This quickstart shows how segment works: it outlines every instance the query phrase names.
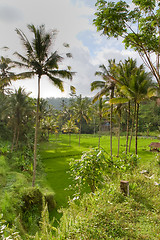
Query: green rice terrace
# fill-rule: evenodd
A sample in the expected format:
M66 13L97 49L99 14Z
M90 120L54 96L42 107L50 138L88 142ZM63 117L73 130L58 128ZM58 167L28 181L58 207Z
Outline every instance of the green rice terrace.
M98 141L98 136L90 135L82 135L81 139L81 143L79 147L78 140L78 135L73 135L71 141L71 146L69 146L69 141L67 135L60 135L56 141L54 134L50 139L48 144L48 142L40 144L40 154L42 158L42 161L45 167L46 179L48 185L55 193L56 200L59 207L65 207L68 201L68 196L72 196L73 192L68 190L67 189L72 182L68 173L69 169L69 163L71 158L77 159L81 158L82 152L90 150L88 149L97 147ZM151 143L151 138L142 138L139 140L138 155L141 158L138 164L142 169L145 165L145 168L151 166L156 154L150 151L149 144ZM110 150L110 144L109 137L105 136L101 136L101 147L105 149L108 153ZM117 150L117 139L118 138L114 137L113 142L113 151L116 156ZM121 148L122 152L125 151L125 137L121 137ZM131 151L134 152L134 150ZM157 140L152 140L153 141Z
M70 186L74 187L75 183L71 177L71 172L69 172L71 159L80 159L83 153L92 149L96 149L99 139L98 135L94 135L82 134L80 147L79 144L79 135L72 134L70 143L68 134L62 134L57 137L50 135L49 141L41 142L39 146L39 153L41 161L38 167L37 184L33 191L31 187L29 171L20 172L14 164L10 162L10 158L6 159L7 144L1 148L1 156L0 160L1 164L0 170L1 192L1 209L3 213L1 216L1 231L13 237L12 239L106 239L159 239L159 213L160 209L159 204L160 196L159 192L160 182L160 161L158 153L150 150L149 145L151 142L157 142L157 140L150 137L140 137L138 143L138 159L135 163L130 159L125 163L118 162L117 151L117 137L113 136L113 163L116 167L104 170L103 183L97 185L96 191L93 194L86 180L82 188L81 196L75 198L75 189L68 187ZM109 136L101 135L101 148L106 151L106 159L109 155L110 147L110 140ZM120 180L125 180L129 181L129 195L125 196L120 189ZM39 212L42 207L39 206L42 192L48 199L49 218L47 217L48 211L43 204L42 215ZM121 140L120 148L123 153L125 150L125 135ZM31 203L27 203L27 198L34 202L35 207ZM24 206L24 202L28 204L28 211ZM131 153L134 153L134 143L131 149ZM5 217L10 224L6 225ZM14 231L18 231L14 237ZM132 166L128 166L129 161Z

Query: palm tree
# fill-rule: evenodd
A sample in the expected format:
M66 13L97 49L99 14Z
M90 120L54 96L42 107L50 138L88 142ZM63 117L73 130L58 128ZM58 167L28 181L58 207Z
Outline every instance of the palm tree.
M79 97L78 95L77 98L73 105L72 111L73 110L76 121L79 123L79 145L80 147L80 142L82 127L82 122L83 118L88 124L89 119L90 120L89 116L89 112L90 102L88 98L82 98L82 97L81 93Z
M137 68L137 64L136 60L131 59L133 58L128 58L128 59L124 61L124 63L120 61L118 65L117 71L118 73L118 80L117 85L121 87L124 86L128 87L130 83L132 75L133 75ZM129 136L130 126L129 128L130 117L131 109L130 111L131 106L131 102L129 98L128 100L127 117L127 124L126 145L126 149L125 151L127 155L128 147ZM121 96L122 100L120 100L120 102L122 101L123 103L127 101Z
M102 70L95 73L96 76L99 76L103 79L100 81L95 81L91 83L91 91L95 90L96 89L100 89L100 90L95 96L93 100L93 102L97 101L99 99L103 96L108 96L110 93L110 98L111 100L114 96L114 94L116 83L116 75L115 66L116 68L115 60L109 60L108 63L109 63L108 70L105 65L101 65L98 67ZM111 159L112 157L112 125L113 109L113 105L111 102L110 111L110 145Z
M2 56L0 58L0 90L3 94L4 93L5 87L11 84L11 80L15 80L22 79L23 77L18 75L11 71L14 67L15 69L15 65L11 59L7 57L8 58L6 58Z
M15 29L22 43L25 50L25 54L24 56L17 52L14 54L21 60L13 62L18 66L28 70L18 75L26 78L31 77L36 75L38 78L38 93L37 100L36 119L35 130L34 153L33 176L32 186L36 185L35 184L36 170L37 146L37 142L38 124L39 115L40 93L40 84L42 76L47 76L49 80L51 80L56 87L63 91L63 82L61 78L65 78L72 79L72 73L67 70L59 70L59 63L61 63L63 59L58 53L57 51L51 52L51 47L54 39L55 39L57 31L55 30L48 32L45 31L45 27L46 26L42 25L36 28L33 24L29 25L28 24L28 28L33 35L31 42L24 33L19 29Z
M115 114L118 116L118 146L117 157L119 157L120 143L120 138L121 126L121 122L122 112L123 104L116 104L116 107L114 109Z
M140 103L151 95L150 93L153 93L154 87L153 82L152 84L151 76L150 74L145 72L144 69L143 65L139 66L141 67L137 67L136 71L134 73L131 77L130 82L128 88L127 86L123 86L122 85L121 90L125 96L127 96L129 99L134 101L135 108L134 113L134 118L136 122L135 125L135 152L137 155L137 149L138 131L138 119L139 109Z
M74 120L71 118L68 120L67 121L62 127L62 131L65 133L68 133L69 135L69 147L71 144L71 133L76 133L80 130L79 129L76 125Z
M10 109L11 111L10 120L13 126L13 137L11 150L13 150L14 147L17 148L20 135L22 131L22 126L24 127L23 121L24 122L25 122L25 118L33 111L33 107L30 103L28 98L29 94L26 94L24 89L20 88L10 95Z

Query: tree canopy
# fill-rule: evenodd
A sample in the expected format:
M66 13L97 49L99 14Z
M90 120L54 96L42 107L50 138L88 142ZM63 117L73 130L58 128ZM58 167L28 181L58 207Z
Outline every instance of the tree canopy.
M97 28L97 31L101 31L103 35L105 35L109 38L113 37L116 38L121 37L124 44L126 48L131 48L138 52L140 56L145 64L150 70L156 79L159 86L160 86L159 64L160 46L160 5L159 1L153 0L132 0L132 3L128 4L127 1L121 1L113 2L115 1L98 0L96 4L97 10L95 14L94 24Z

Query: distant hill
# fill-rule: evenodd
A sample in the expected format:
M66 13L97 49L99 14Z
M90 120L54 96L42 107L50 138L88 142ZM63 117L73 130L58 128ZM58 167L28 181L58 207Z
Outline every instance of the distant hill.
M46 99L50 105L52 105L55 109L59 110L62 109L63 104L67 105L68 107L70 100L71 102L72 97L68 98L63 97L61 98L56 98L52 97L50 98L46 98ZM92 98L87 98L90 99L92 100ZM75 99L77 98L72 98Z
M51 106L52 104L54 108L58 110L62 109L63 101L67 106L69 104L70 98L63 98L65 97L60 98L56 98L52 97L53 98L46 98L46 99Z

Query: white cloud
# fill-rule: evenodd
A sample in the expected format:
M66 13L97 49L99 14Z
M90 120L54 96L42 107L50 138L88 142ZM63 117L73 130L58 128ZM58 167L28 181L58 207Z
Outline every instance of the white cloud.
M0 7L0 11L1 13L2 6L7 9L2 22L0 17L0 26L1 30L0 47L6 46L10 47L11 51L8 54L15 51L22 52L20 41L15 31L15 28L21 28L26 34L30 40L30 34L26 26L26 25L32 23L35 25L45 24L47 30L56 28L59 32L58 33L54 50L58 50L60 54L65 50L61 47L64 42L68 42L70 45L70 51L73 55L73 59L64 61L64 65L72 65L72 71L78 72L73 78L72 83L66 80L65 87L66 90L63 94L45 78L42 78L41 85L41 97L51 97L68 96L69 88L71 84L75 86L77 90L77 94L87 95L88 96L93 95L90 91L90 83L96 79L94 73L98 70L98 66L103 63L107 65L107 60L113 58L117 61L125 59L129 56L137 58L139 57L134 51L124 50L123 44L115 39L111 39L107 40L107 38L97 33L95 28L90 21L94 18L94 13L93 0L71 0L47 0L43 1L35 0L29 0L25 1L19 0L1 0ZM14 82L13 87L17 88L21 86L25 88L27 92L32 92L33 97L37 97L37 81L35 77L35 80L26 80ZM92 38L89 38L88 42L84 42L83 39L78 39L78 35L81 31L85 34L91 34ZM1 50L1 55L5 55L8 53ZM8 14L11 9L13 10L12 15ZM92 45L94 49L90 49Z
M103 64L107 64L108 60L111 59L115 59L117 63L121 60L128 59L126 58L130 57L134 59L137 59L137 63L140 64L142 64L142 62L139 56L136 52L132 50L132 51L124 49L120 50L112 46L113 47L105 47L101 49L101 50L97 52L95 57L92 60L92 64L95 65Z

